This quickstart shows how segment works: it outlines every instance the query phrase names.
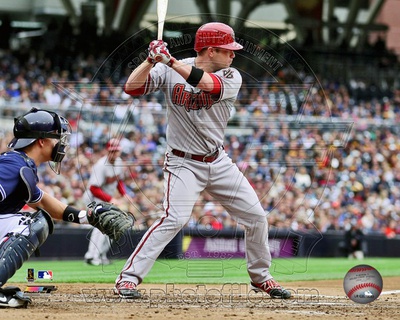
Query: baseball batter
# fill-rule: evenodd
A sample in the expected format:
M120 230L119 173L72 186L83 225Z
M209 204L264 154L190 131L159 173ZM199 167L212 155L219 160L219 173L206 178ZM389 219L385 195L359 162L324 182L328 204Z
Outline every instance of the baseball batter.
M164 166L164 215L151 226L127 261L116 281L115 291L123 298L136 298L140 297L137 287L143 280L164 248L189 220L193 207L201 192L205 190L226 209L229 214L245 227L245 235L247 267L253 290L267 292L271 297L286 299L290 297L290 292L282 288L273 278L269 271L271 256L268 245L268 226L266 215L253 188L224 150L224 132L242 82L241 74L231 66L236 51L243 47L235 41L233 29L224 23L207 23L199 28L196 33L194 46L197 56L179 61L172 57L163 41L154 40L150 43L148 58L132 72L125 85L125 92L134 96L146 94L162 89L166 98L168 109L167 147ZM160 63L155 63L155 57L163 59Z

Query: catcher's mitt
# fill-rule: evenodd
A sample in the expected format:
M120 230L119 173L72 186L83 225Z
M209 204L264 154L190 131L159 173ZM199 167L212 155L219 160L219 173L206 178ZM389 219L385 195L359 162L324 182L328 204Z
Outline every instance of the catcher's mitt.
M118 241L125 231L133 227L134 221L134 216L129 213L125 212L116 206L110 203L105 202L99 203L93 202L88 205L87 218L90 224L100 230L104 234L108 235L112 239Z

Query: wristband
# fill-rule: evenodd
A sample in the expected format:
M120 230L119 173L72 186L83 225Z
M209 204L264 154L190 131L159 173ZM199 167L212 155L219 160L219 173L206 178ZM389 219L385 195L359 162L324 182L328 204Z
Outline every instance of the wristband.
M85 210L81 210L81 211L71 206L67 206L63 213L63 221L76 223L81 224L87 224L88 222Z
M187 83L188 83L194 87L196 87L199 83L204 73L204 71L203 70L192 66L191 72L188 78L186 79Z
M171 69L173 65L176 60L175 58L171 57L169 62L167 64Z

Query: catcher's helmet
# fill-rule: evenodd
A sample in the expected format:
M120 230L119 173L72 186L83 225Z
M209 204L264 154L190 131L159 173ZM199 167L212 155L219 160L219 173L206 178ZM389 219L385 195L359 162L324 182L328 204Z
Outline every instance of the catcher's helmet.
M235 37L233 29L229 26L223 23L217 22L212 22L203 25L198 29L195 36L194 51L199 52L204 48L211 47L215 47L232 50L239 50L244 47L235 41Z
M59 116L55 113L50 111L34 108L32 108L29 112L19 117L14 119L14 129L13 127L14 138L8 145L9 148L20 149L25 147L33 143L37 139L50 138L61 139L64 133L70 134L70 126L68 121L64 118Z
M106 150L111 152L114 151L120 151L121 149L120 143L118 139L113 138L109 140L106 145Z
M50 166L55 173L60 174L61 162L65 155L65 150L69 143L68 138L71 132L71 128L68 120L60 116L54 112L35 108L32 108L29 112L19 117L14 119L14 128L13 130L14 136L13 140L9 143L8 147L15 150L22 149L30 145L38 139L51 138L59 140L52 150Z

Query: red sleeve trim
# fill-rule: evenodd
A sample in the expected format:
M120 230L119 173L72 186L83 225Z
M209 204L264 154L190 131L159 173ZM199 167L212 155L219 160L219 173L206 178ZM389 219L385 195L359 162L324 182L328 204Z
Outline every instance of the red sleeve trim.
M129 90L127 89L127 85L125 82L124 88L124 92L132 96L137 96L144 95L146 92L147 94L148 84L150 80L150 76L149 74L144 84L139 88L133 90Z
M124 92L132 96L139 96L144 94L145 92L145 87L147 86L143 85L142 87L132 90L127 90L126 87L126 83L124 87Z
M126 190L125 185L122 180L119 180L118 183L117 188L120 194L123 196L126 194Z
M220 95L220 94L222 90L222 83L219 77L214 74L210 74L210 75L212 79L214 84L213 89L208 93L213 94L215 94Z
M89 188L94 197L95 197L102 200L103 201L110 202L112 198L112 196L104 192L101 188L97 186L91 185L90 188Z

